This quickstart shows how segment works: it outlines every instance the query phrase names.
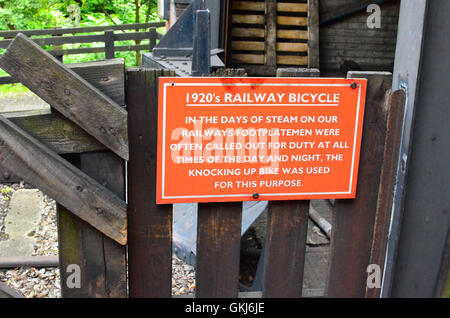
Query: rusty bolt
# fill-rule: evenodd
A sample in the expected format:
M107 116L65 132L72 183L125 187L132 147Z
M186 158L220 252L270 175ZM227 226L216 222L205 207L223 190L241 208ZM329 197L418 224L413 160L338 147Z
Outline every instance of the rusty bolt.
M357 84L358 83L354 82L349 86L353 89L356 89L357 88Z
M255 193L251 196L255 199L258 199L259 197L259 193Z

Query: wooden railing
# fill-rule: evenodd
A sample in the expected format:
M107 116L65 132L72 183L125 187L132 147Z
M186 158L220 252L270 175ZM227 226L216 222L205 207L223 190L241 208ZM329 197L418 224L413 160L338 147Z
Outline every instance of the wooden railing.
M41 46L50 46L49 53L62 60L64 55L91 53L105 53L105 58L110 59L114 58L114 52L122 52L146 50L151 50L156 46L156 41L162 37L162 34L158 33L156 28L165 26L165 22L156 22L154 23L146 23L100 26L53 29L31 30L0 31L0 45L0 49L6 49L17 34L21 33L31 38L37 44ZM64 44L98 43L103 42L104 46L96 47L68 48L62 48ZM0 77L0 84L7 84L18 83L14 78L8 76ZM136 41L134 45L115 45L115 41L128 41L130 40ZM139 44L144 40L149 40L148 44ZM98 33L96 34L86 34L87 33Z

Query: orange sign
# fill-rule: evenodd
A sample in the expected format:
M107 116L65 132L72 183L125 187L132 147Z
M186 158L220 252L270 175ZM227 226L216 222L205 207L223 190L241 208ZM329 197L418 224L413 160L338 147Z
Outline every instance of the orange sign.
M157 203L209 202L335 198L355 198L366 89L366 79L294 78L159 78L157 197Z

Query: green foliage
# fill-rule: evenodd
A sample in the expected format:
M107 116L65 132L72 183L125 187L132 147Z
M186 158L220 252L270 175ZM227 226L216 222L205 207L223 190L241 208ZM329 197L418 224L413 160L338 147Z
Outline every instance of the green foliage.
M159 21L157 14L157 0L0 0L0 30L13 30L38 29L83 26L95 26L106 25L151 22ZM105 59L105 53L93 53L91 54L81 54L64 56L64 63L79 63ZM124 58L126 66L136 66L136 52L116 52L115 58ZM0 94L27 91L23 85L0 85ZM64 49L103 46L99 43L82 43L78 44L68 44L63 46ZM133 45L135 41L116 42L116 45ZM0 69L0 77L8 74ZM4 50L0 50L1 55Z
M58 0L0 0L0 29L5 30L26 29L30 29L46 27L53 27L57 26L59 21L64 18L64 14L58 10L57 6Z

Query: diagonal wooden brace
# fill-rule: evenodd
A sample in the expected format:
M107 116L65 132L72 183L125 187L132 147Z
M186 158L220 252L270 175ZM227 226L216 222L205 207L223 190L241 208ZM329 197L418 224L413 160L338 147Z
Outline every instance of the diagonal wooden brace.
M128 160L127 111L121 107L80 76L59 61L23 34L19 33L14 39L0 58L0 67L17 79L45 101L92 136L123 159Z
M0 115L0 164L28 182L37 187L61 204L73 213L100 231L120 244L125 245L127 240L127 224L126 213L127 207L126 203L96 181L75 167L11 122Z

